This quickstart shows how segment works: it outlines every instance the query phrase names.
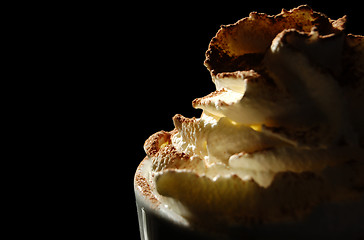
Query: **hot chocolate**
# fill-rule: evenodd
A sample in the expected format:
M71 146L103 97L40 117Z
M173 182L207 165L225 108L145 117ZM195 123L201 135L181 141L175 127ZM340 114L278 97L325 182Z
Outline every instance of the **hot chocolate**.
M344 237L353 239L364 236L364 232L361 227L364 223L364 110L364 37L345 33L346 16L333 20L307 6L301 6L289 11L283 10L279 15L271 16L254 12L232 25L223 26L212 40L206 53L205 64L217 89L207 96L193 100L193 107L204 110L200 118L187 118L178 114L173 119L175 129L169 132L161 131L152 135L145 143L146 158L136 172L135 186L141 226L148 224L148 213L172 225L169 229L208 238L214 237L232 239L239 237L259 239L269 236L286 237L297 239L317 235L329 237ZM142 227L141 234L146 236L150 233Z

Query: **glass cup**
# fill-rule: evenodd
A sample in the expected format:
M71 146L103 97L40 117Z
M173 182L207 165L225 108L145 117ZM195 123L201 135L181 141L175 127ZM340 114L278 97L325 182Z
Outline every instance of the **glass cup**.
M200 228L193 225L185 218L168 208L167 204L162 203L155 197L155 193L152 186L148 183L148 174L150 174L151 162L146 157L139 166L136 172L134 180L134 186L139 225L141 240L156 240L171 239L175 240L184 239L192 240L223 239L229 240L242 239L246 240L253 239L355 239L364 239L364 195L360 201L325 204L314 209L310 215L303 219L284 223L268 224L261 223L255 226L224 226L218 229L212 228Z

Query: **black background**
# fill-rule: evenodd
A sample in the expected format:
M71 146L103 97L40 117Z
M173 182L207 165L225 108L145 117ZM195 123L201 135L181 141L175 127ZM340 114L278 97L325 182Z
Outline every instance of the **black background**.
M138 225L133 188L133 178L135 170L140 162L145 156L143 148L144 141L152 134L161 130L169 131L173 129L172 117L178 113L188 117L199 116L202 111L191 108L193 99L204 96L215 89L207 70L204 66L205 52L212 37L214 37L221 25L231 24L248 15L252 11L262 12L272 15L280 13L282 8L290 9L306 3L310 5L314 10L324 13L333 20L348 15L347 33L362 34L364 29L360 26L363 21L361 17L359 2L311 1L291 1L287 2L273 1L268 2L260 1L239 1L235 2L225 1L212 1L208 4L196 2L192 5L181 1L176 2L148 3L132 4L125 8L121 14L131 14L124 19L119 30L122 34L122 38L128 43L121 46L122 53L119 60L126 60L126 65L122 63L120 68L121 96L115 104L115 111L122 113L122 117L117 127L118 131L122 135L117 139L119 144L115 150L121 154L114 160L122 162L120 169L112 169L120 172L122 177L120 186L116 190L123 193L119 204L124 204L126 199L128 208L121 211L122 219L128 218L127 235L139 238ZM131 93L134 99L129 99Z

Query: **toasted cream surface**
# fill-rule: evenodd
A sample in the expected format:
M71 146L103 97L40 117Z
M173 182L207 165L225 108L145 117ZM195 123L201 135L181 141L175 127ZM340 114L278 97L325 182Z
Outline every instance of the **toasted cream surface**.
M193 107L204 110L200 118L186 118L178 114L173 119L175 129L170 132L161 131L151 136L145 143L145 150L152 163L152 172L150 181L154 183L159 195L176 200L190 211L189 217L208 221L212 215L216 220L247 224L256 221L272 222L299 218L307 214L316 206L325 202L354 199L363 195L364 183L364 147L363 110L364 81L364 37L344 34L346 16L334 21L304 5L289 11L284 10L276 16L254 13L232 25L223 26L212 40L206 55L205 63L217 90L207 96L193 100Z

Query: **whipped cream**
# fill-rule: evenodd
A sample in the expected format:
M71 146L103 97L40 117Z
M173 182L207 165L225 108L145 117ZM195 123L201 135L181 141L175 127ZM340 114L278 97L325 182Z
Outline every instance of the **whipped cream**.
M359 198L363 195L364 147L363 109L364 81L364 37L343 33L346 17L334 21L306 6L302 6L289 11L284 10L276 16L254 13L232 25L223 26L212 40L208 49L205 62L216 88L215 92L193 101L193 107L204 110L200 118L187 118L177 114L173 119L175 130L168 132L161 131L153 135L146 141L145 149L152 162L151 181L155 186L160 198L167 197L179 202L190 212L189 218L208 218L212 216L223 221L246 223L253 221L276 221L295 218L309 213L312 208L323 202Z

